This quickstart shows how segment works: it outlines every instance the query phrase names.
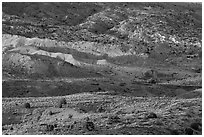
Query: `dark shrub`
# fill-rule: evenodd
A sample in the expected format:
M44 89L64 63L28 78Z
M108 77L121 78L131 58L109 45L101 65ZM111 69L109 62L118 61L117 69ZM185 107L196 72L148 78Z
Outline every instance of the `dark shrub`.
M97 112L101 113L106 111L105 110L102 106L101 107L100 105L97 109Z
M48 115L53 115L53 113L54 112L50 111L49 110Z
M154 78L149 78L151 79L147 80L147 82L152 84L156 84L158 80Z
M193 135L193 130L190 128L186 128L185 130L185 134L189 135Z
M67 104L66 100L67 99L63 98L59 100L61 101L58 102L58 106L56 107L62 108L63 104Z
M82 113L87 113L89 111L85 110L85 108L79 108L79 112Z
M67 104L65 97L64 99L63 97L60 101L61 104Z
M170 131L171 135L179 135L179 134L178 130L172 130Z
M120 122L120 118L116 115L113 115L109 116L108 120L108 124L111 124Z
M127 84L125 83L120 83L119 86L125 86Z
M59 102L57 107L62 108L62 104L63 103Z
M74 116L71 114L69 114L68 117L70 119Z
M29 103L25 103L24 106L26 108L30 108L31 107Z
M94 123L89 121L88 120L85 124L86 129L90 131L93 131L95 128Z
M47 125L47 131L53 131L54 129L54 125Z
M145 76L143 77L149 79L150 78L154 78L154 79L158 77L158 72L155 70L151 70L153 69L146 71L143 75Z
M195 130L199 130L199 127L201 127L201 123L192 123L190 126L191 128Z
M152 113L146 114L146 118L157 118L157 115L155 113L151 112Z

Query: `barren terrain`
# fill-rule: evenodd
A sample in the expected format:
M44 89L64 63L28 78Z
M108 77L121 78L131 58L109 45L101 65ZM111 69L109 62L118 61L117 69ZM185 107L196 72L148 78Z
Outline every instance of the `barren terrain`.
M3 74L2 81L2 134L7 135L35 135L46 134L55 135L76 134L85 135L89 134L112 135L193 135L202 135L202 36L202 3L105 3L101 2L89 3L45 3L21 3L7 3L3 2L2 34L2 70Z

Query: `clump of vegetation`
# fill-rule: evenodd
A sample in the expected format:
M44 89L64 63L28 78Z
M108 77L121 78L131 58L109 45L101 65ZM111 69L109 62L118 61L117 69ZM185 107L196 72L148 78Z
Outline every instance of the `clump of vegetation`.
M149 79L152 78L157 79L158 75L158 71L154 70L152 70L152 69L147 71L143 74L145 79Z
M25 103L24 106L26 108L31 108L30 104L29 103Z
M60 101L61 104L67 104L65 97L64 99L63 97Z
M119 86L125 86L127 84L125 83L120 83Z
M79 112L82 113L88 113L86 112L88 111L83 108L79 108Z
M106 111L105 110L103 107L103 106L99 106L97 109L97 112L101 113Z
M108 124L111 124L120 122L120 118L116 115L112 115L108 117Z
M185 130L185 134L189 135L193 135L193 130L190 128L186 128Z
M87 121L86 124L86 129L90 131L93 131L95 128L94 123L90 121Z
M47 125L47 131L53 131L54 129L54 125Z
M50 111L49 110L48 115L53 115L53 113L54 112Z
M172 129L171 131L170 129L170 134L173 135L179 135L179 134L178 130L174 129Z
M71 114L69 114L68 117L70 119L74 116Z
M93 122L91 121L90 120L87 116L86 120L85 125L84 124L85 128L89 131L91 131L95 130L95 127Z
M149 119L150 118L157 118L157 115L153 112L149 112L151 113L146 114L145 118Z
M193 129L196 130L202 129L200 128L202 127L201 123L195 123L197 122L193 123L189 126Z
M60 101L58 104L59 109L60 108L62 108L62 104L63 105Z
M155 84L159 81L155 78L151 78L147 80L147 83Z
M63 105L67 104L67 103L65 98L63 98L59 100L58 105L59 108L62 108Z

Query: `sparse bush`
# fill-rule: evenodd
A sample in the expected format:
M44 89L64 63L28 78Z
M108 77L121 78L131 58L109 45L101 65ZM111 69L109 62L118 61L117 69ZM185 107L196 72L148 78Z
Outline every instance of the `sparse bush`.
M59 102L57 107L62 108L62 104L63 103Z
M101 113L106 111L105 110L102 106L101 107L100 105L97 109L97 112Z
M197 67L193 67L192 70L193 71L196 73L201 73L202 71L202 67L195 66Z
M111 124L120 122L120 118L116 115L112 115L108 117L108 124Z
M88 131L92 131L96 128L95 127L93 122L86 122L86 129L90 130Z
M89 131L91 131L95 130L95 127L93 121L92 123L88 117L86 119L85 126L84 124L85 128Z
M153 112L146 114L146 117L144 118L157 118L157 115Z
M49 110L48 115L53 115L53 113L54 112L50 111Z
M87 111L83 108L79 108L80 113L87 113Z
M26 108L31 108L30 104L29 103L25 103L24 106Z
M68 117L70 119L74 116L71 114L69 114Z
M119 86L125 86L127 84L125 83L120 83Z
M45 130L49 131L53 131L54 129L54 125L47 125L47 129Z
M13 130L15 128L11 127L10 126L10 130Z
M152 78L157 78L158 74L159 73L155 70L149 70L147 71L143 74L145 78L149 78L147 79Z
M179 135L179 134L178 130L174 129L172 130L170 130L170 134L173 135Z
M152 84L156 84L158 80L155 78L151 78L147 80L147 82Z
M192 123L190 126L191 128L195 130L199 130L200 126L201 128L201 123Z
M64 99L63 97L60 101L61 104L67 104L65 97Z
M63 104L67 104L66 100L67 99L64 98L60 99L60 101L58 103L57 107L62 108Z
M189 135L193 135L193 130L190 128L186 128L185 130L185 134Z

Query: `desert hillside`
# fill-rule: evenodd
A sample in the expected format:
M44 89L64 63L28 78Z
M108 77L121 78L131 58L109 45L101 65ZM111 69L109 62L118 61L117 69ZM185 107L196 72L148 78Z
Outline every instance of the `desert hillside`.
M103 2L2 2L2 92L3 134L104 134L142 134L146 135L159 134L201 134L202 126L202 3L182 2Z

